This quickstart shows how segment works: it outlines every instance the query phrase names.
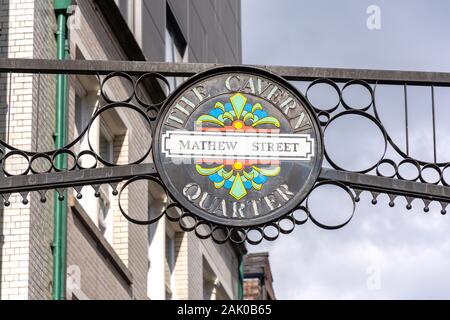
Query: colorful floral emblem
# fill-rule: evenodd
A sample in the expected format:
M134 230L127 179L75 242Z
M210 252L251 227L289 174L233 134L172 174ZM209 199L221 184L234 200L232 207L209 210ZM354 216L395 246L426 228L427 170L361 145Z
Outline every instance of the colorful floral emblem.
M229 195L235 199L240 200L246 196L250 190L254 189L258 191L262 189L265 182L271 177L277 176L280 172L279 160L266 161L259 159L253 160L245 159L224 159L219 166L216 159L200 159L200 164L196 164L196 170L200 175L208 177L216 189L224 188L229 190ZM202 115L196 120L197 130L204 131L240 132L245 133L251 132L262 133L279 133L280 121L274 117L269 116L260 103L252 105L247 103L247 99L242 93L237 93L230 97L230 101L224 104L220 102L216 102L209 114ZM214 166L208 166L207 163L214 163ZM266 128L258 128L264 124Z

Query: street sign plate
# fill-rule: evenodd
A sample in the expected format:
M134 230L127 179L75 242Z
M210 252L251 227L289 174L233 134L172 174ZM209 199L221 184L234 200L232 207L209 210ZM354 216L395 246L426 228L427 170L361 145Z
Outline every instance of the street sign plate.
M153 143L153 153L156 168L172 197L190 212L205 220L222 225L242 227L260 225L277 219L299 206L313 186L320 172L323 156L321 132L315 115L307 101L290 83L265 70L248 67L220 67L196 75L188 80L176 90L166 102L159 118Z

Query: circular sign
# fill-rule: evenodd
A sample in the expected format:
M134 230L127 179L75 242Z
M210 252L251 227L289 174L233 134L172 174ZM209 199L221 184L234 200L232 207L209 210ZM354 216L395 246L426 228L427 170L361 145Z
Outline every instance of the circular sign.
M212 69L192 77L177 89L167 100L159 117L153 144L153 154L156 167L171 196L185 208L199 217L216 224L238 227L261 225L281 217L297 207L311 190L320 172L323 155L323 147L321 133L316 117L306 99L287 81L267 71L255 68L230 66Z

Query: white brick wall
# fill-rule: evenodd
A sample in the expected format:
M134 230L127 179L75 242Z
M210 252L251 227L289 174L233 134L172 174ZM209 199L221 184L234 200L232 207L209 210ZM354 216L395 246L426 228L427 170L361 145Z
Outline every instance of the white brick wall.
M30 214L29 207L22 204L22 200L20 196L15 195L10 198L11 206L3 209L1 217L3 227L0 232L3 236L4 243L1 248L2 277L0 283L0 299L28 299L29 262ZM33 58L33 30L34 0L11 0L9 1L0 1L0 19L2 34L0 41L1 56L11 58ZM5 100L1 100L3 104L0 108L6 108L10 112L5 114L5 118L10 120L10 126L9 143L14 146L29 151L31 144L31 133L32 129L31 122L32 94L32 75L14 74L11 80L8 76L6 80ZM14 172L21 172L28 163L22 158L17 158L5 164L5 168ZM6 122L2 121L3 127ZM11 91L11 97L8 96Z
M192 231L191 233L177 232L175 242L176 240L177 256L174 272L175 280L175 297L178 299L203 299L204 279L203 280L204 273L203 258L207 261L222 287L230 299L237 299L238 272L239 264L238 258L229 243L220 245L214 243L211 239L207 240L200 240Z

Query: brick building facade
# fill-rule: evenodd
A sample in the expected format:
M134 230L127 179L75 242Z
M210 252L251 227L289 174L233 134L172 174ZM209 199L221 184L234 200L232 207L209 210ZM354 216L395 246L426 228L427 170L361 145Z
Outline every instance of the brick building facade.
M112 189L108 186L102 186L100 199L94 198L94 188L84 186L82 199L75 198L77 191L69 190L67 238L67 299L234 299L238 298L239 261L245 250L243 246L218 245L209 240L200 240L192 233L184 233L175 225L163 220L150 227L131 224L118 211L116 198L110 196ZM115 60L140 60L235 63L241 63L240 27L240 4L238 0L213 1L155 0L120 1L104 0L74 0L74 12L69 23L70 59ZM13 194L9 199L11 206L0 208L0 253L0 299L51 299L53 220L53 191L46 193L47 203L40 203L40 194L19 195ZM2 139L18 149L42 152L54 149L53 135L55 128L55 79L54 75L2 74L0 78L0 134ZM55 35L56 25L52 0L0 0L0 58L54 59L56 52ZM91 138L96 148L118 164L125 164L139 157L143 146L151 142L150 132L138 115L119 109L98 120ZM68 99L68 140L76 138L96 108L105 104L98 94L98 80L91 76L70 76ZM153 187L143 182L132 185L124 194L122 206L136 217L146 219L155 209ZM129 88L124 80L109 83L107 89L111 97L126 95ZM9 173L20 174L28 164L19 157L2 164ZM81 140L74 148L75 153L85 149L87 141ZM22 204L23 196L30 200L27 205ZM176 86L180 79L170 79ZM149 156L144 162L152 162Z
M274 300L276 299L273 286L273 279L270 264L268 252L262 252L260 253L252 253L245 256L244 261L244 300Z

